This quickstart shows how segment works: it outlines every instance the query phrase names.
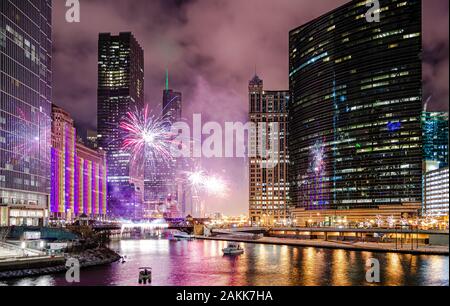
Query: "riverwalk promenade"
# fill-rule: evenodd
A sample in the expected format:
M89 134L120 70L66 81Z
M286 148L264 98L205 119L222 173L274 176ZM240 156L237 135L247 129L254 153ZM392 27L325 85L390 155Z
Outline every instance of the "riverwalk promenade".
M357 251L379 252L386 253L398 253L418 255L436 255L449 256L449 246L416 245L396 243L357 242L334 241L314 240L305 240L286 238L265 237L258 239L249 239L245 237L222 235L212 237L196 236L197 239L238 242L258 244L281 245L304 247L311 247L329 249L339 249Z

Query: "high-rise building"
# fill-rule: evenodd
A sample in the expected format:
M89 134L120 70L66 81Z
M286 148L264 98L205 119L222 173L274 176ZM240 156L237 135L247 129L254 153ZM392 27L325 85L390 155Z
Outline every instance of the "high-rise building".
M424 176L424 210L425 216L443 219L448 222L449 214L449 168L445 167L440 169L428 172Z
M165 89L163 92L163 108L162 113L163 117L167 119L172 124L176 123L176 122L181 120L182 116L182 93L174 91L174 90L169 88L169 79L168 72L166 72L166 78Z
M135 164L135 160L130 153L123 150L123 131L120 130L119 125L129 111L144 109L144 52L132 33L121 33L116 36L107 33L99 34L98 63L98 147L107 152L109 209L112 216L139 218L142 207L144 187L144 173L142 165Z
M145 175L145 202L154 206L165 206L166 212L170 207L173 212L175 207L180 210L179 204L180 190L180 184L182 184L178 178L178 173L182 163L182 159L162 160L150 160L146 162ZM165 88L163 92L162 111L161 115L167 123L167 129L170 130L172 125L182 119L182 93L175 91L169 87L169 79L168 72L166 72Z
M1 75L0 100L0 225L43 225L48 214L49 197L50 193L51 131L52 62L52 0L1 0L0 5L0 71Z
M106 157L105 152L92 150L77 141L73 118L66 111L54 105L52 108L52 120L51 186L50 209L52 220L62 220L71 221L78 216L85 215L94 219L103 219L106 215L107 205L106 174Z
M424 111L422 115L423 141L423 149L425 168L425 172L436 170L441 168L448 167L449 131L448 113L444 112L428 112Z
M98 135L96 131L91 130L87 130L86 133L86 144L89 148L93 149L97 149L98 147Z
M98 135L96 130L87 129L81 126L77 125L75 125L75 127L77 131L77 141L94 150L98 150Z
M334 219L352 215L350 222L359 220L352 210L366 210L368 215L378 215L384 209L397 207L400 214L417 214L422 198L421 188L422 172L422 133L421 128L422 94L422 53L421 0L411 0L404 2L393 0L380 0L380 22L369 22L365 15L371 13L365 2L354 0L290 32L290 82L291 98L289 106L289 136L291 196L292 202L297 208L295 213L301 223L309 218L319 216L313 221L333 223Z
M287 142L288 115L287 110L288 103L290 95L288 91L265 91L263 81L256 74L253 79L249 82L249 121L257 126L256 133L253 138L251 145L256 148L261 145L257 141L264 141L259 133L266 135L270 135L271 124L278 124L278 141L272 143L279 145L276 156L277 159L274 167L266 167L267 159L260 154L250 157L250 173L249 177L250 183L250 218L252 223L258 225L286 225L289 219L289 195L288 164L289 156ZM266 143L262 147L266 148ZM264 152L259 149L260 153Z

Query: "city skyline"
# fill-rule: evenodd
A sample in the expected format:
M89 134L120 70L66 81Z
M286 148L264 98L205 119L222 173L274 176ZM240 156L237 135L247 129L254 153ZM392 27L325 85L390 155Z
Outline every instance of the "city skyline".
M266 0L0 0L0 286L113 286L172 287L167 292L157 289L156 296L166 301L219 303L251 301L286 304L289 294L279 292L281 286L289 286L295 299L301 286L341 287L449 286L448 60L448 31L444 37L437 27L448 22L448 4L441 0Z
M233 1L187 1L183 2L167 1L134 1L125 3L121 1L92 1L81 4L81 19L92 20L88 23L68 24L64 18L65 7L60 3L55 3L54 15L55 31L55 87L54 102L71 112L81 127L95 128L95 114L85 112L95 101L96 81L96 38L99 32L110 32L131 31L142 44L146 57L146 75L145 100L155 110L160 109L161 91L164 87L165 68L170 70L172 87L183 93L185 119L189 120L194 112L202 113L205 120L246 122L248 110L247 102L247 83L256 70L259 76L264 79L267 89L288 88L288 32L293 29L349 1L329 1L312 4L308 1L281 1L274 5L272 1L258 1L258 16L247 19L253 8L252 1L241 2ZM448 43L445 35L435 29L445 29L434 23L448 24L448 5L446 1L431 0L424 3L424 67L425 95L433 94L431 109L448 111L448 71L446 64L448 60ZM232 184L233 195L226 199L214 199L214 211L224 211L234 214L245 213L248 206L248 175L245 159L210 159L202 163L205 168L229 178L237 178ZM150 12L155 18L140 16L141 12ZM70 87L63 85L62 79L70 80ZM230 22L229 17L232 11L234 15ZM158 24L153 24L152 19L158 20ZM219 43L227 47L218 48ZM205 15L200 15L201 10L205 11ZM274 22L265 22L266 18ZM131 23L129 16L134 16Z

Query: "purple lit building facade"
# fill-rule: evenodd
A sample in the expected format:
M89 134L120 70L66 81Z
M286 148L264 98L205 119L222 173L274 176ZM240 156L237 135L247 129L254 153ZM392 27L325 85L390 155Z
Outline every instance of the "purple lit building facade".
M68 113L59 107L53 106L52 121L51 183L50 212L54 219L70 221L82 215L85 215L93 219L105 219L107 211L107 197L106 178L107 174L106 165L106 157L104 151L96 151L88 148L76 141L76 130L74 127L73 120Z

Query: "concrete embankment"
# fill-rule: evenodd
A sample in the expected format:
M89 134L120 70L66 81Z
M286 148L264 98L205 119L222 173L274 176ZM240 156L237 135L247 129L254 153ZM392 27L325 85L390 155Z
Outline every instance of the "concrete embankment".
M117 261L121 258L118 254L111 250L106 248L100 248L96 249L93 249L74 254L70 254L65 257L50 257L28 258L24 258L4 261L0 261L0 280L28 277L34 277L38 276L65 272L66 268L65 264L67 258L74 258L78 259L82 268L104 265L113 263Z
M241 237L225 236L220 236L208 237L200 236L196 236L197 239L239 242L257 244L280 245L303 247L310 247L328 249L340 249L352 251L361 251L387 253L396 253L418 255L436 255L449 256L449 250L448 246L429 246L420 245L417 249L417 246L405 245L401 246L400 244L396 245L391 243L386 243L342 242L332 241L310 240L305 240L282 238L265 237L257 240L246 239Z

